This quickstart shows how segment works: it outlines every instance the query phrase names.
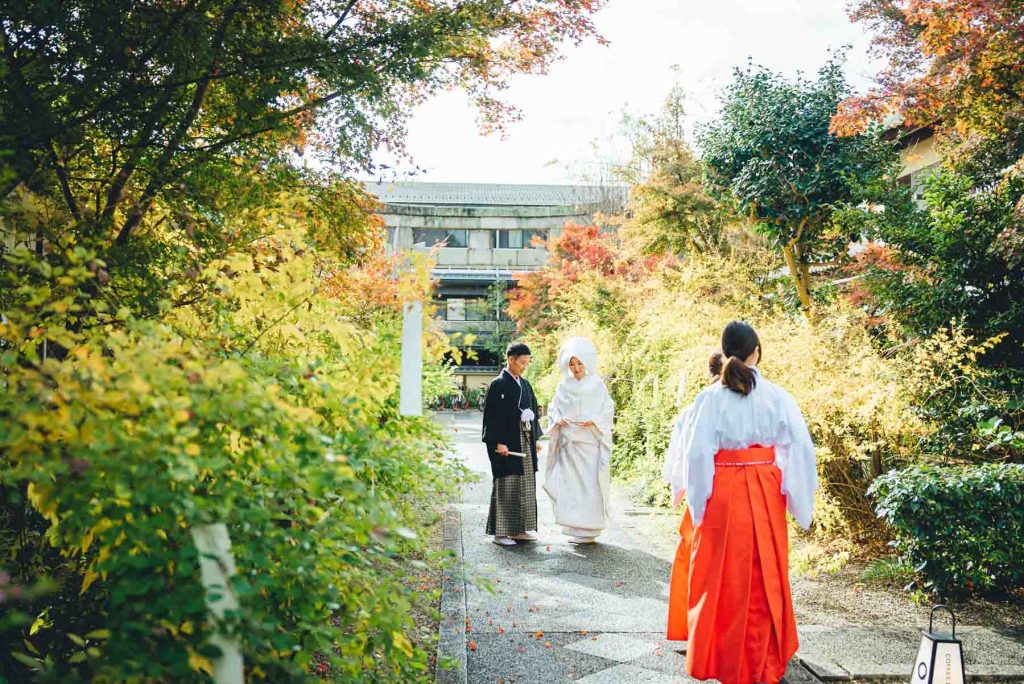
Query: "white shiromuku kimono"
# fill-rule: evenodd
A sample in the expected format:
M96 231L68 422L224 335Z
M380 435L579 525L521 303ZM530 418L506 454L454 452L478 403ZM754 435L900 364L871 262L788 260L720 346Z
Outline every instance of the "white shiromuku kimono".
M675 501L685 492L694 527L701 524L707 502L711 495L715 472L714 455L721 449L745 449L753 445L771 446L775 448L775 462L782 474L781 492L786 498L787 510L805 530L810 526L818 483L814 447L804 418L796 402L788 392L766 379L754 368L757 378L755 387L746 398L718 382L703 390L677 420L664 463L663 476L671 485Z
M567 339L560 349L558 363L563 377L548 408L550 445L545 472L544 488L553 503L556 523L562 526L565 534L581 540L592 540L604 529L608 517L610 488L609 468L612 443L614 405L603 380L596 374L597 354L594 345L588 340L579 337ZM582 380L576 380L569 368L569 360L574 357L578 358L587 373ZM568 426L556 427L562 418L571 422ZM585 428L574 423L590 421L594 424Z

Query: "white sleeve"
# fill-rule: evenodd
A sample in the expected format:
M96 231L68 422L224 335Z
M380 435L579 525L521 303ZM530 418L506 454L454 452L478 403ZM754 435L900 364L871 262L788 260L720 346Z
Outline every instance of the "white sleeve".
M609 465L613 438L612 434L614 423L614 403L606 387L602 385L602 389L604 395L599 414L593 419L594 425L598 433L600 441L604 447L601 451L602 457L602 465L605 466Z
M679 418L671 440L663 473L672 486L673 499L680 493L685 493L694 525L699 526L702 520L707 501L711 497L714 475L714 456L718 449L717 427L714 415L707 405L711 402L707 393L701 393Z
M549 429L553 428L555 423L562 419L557 407L559 403L559 393L560 385L556 390L554 395L548 405L547 410L547 416L550 422Z
M662 475L663 480L672 485L673 497L678 491L685 490L685 474L676 475L677 470L685 468L682 457L682 445L683 433L688 429L686 424L692 414L692 404L678 416L673 426L669 444L665 454Z
M815 493L818 487L818 479L816 463L816 451L804 418L795 400L787 393L783 391L782 402L783 407L779 436L776 442L776 461L782 473L781 493L786 496L788 510L794 518L804 529L808 529L812 521Z

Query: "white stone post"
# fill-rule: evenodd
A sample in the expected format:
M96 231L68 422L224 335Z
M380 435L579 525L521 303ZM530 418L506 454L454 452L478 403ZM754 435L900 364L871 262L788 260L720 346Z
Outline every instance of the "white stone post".
M422 383L422 318L423 306L421 301L416 300L403 302L403 327L401 349L400 404L400 415L417 416L422 415L423 396Z
M227 611L238 610L238 601L230 585L230 579L236 572L227 527L222 523L197 526L192 529L192 537L199 554L201 581L204 588L207 607L218 620L222 619ZM213 679L216 684L243 684L244 668L243 658L237 638L218 631L211 636L210 642L221 651L221 656L213 660Z

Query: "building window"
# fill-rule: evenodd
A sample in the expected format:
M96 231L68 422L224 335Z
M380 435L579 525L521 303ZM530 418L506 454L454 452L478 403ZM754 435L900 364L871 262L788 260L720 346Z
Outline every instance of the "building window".
M533 241L533 237L538 237L542 239L546 239L546 232L538 230L532 230L513 229L509 230L498 230L494 231L493 244L493 248L512 249L524 249L535 248Z
M909 174L909 184L912 189L915 201L923 204L923 195L927 182L940 171L941 164L937 163L917 170Z
M461 298L451 298L447 300L446 307L446 315L445 319L448 321L463 321L467 320L466 311L466 300Z
M468 244L467 230L429 229L413 229L413 242L416 244L422 244L427 247L432 247L439 245L445 248L465 248Z

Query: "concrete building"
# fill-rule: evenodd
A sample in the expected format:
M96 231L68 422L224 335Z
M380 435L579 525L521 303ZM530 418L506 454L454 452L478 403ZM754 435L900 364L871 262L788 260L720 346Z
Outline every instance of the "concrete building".
M910 186L913 190L916 198L920 201L924 181L938 170L942 161L936 146L935 127L931 125L925 126L909 127L896 124L887 130L887 135L895 141L900 155L901 169L897 177L898 183Z
M503 314L488 295L495 283L512 284L517 274L542 268L547 260L547 251L533 240L557 236L568 222L588 224L597 212L610 213L621 211L626 201L627 189L593 186L394 182L366 184L367 189L383 202L381 214L388 231L389 251L437 249L435 316L442 320L445 331L451 335L471 333L476 336L475 359L465 359L458 369L464 390L482 386L499 370L500 358L488 345L502 324L499 319Z

